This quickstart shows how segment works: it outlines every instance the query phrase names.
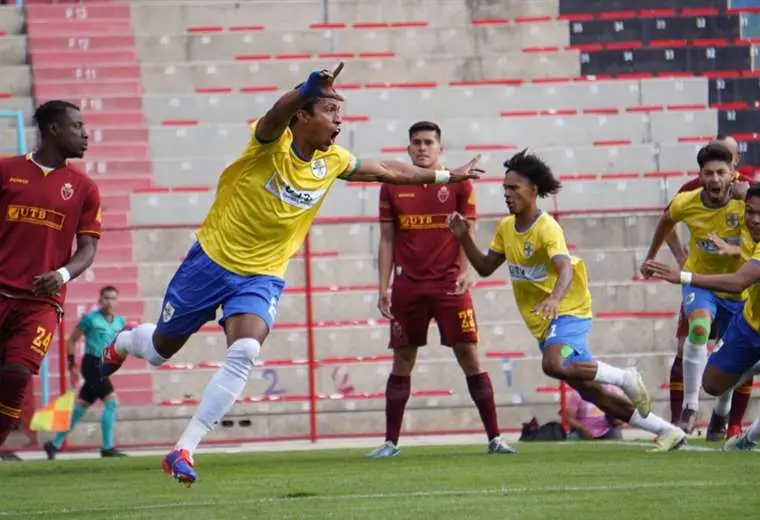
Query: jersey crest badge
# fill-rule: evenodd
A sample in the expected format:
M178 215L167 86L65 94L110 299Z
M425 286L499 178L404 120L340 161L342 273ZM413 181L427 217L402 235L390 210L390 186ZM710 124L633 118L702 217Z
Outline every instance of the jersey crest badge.
M736 213L728 213L727 215L726 213L725 221L727 226L733 229L738 227L739 223L739 215Z
M524 246L524 256L527 258L533 257L532 256L534 252L533 246L528 242L526 242Z
M72 184L68 182L62 185L60 192L62 199L66 201L72 198L74 194L74 190Z
M311 162L310 165L313 174L315 178L320 180L324 179L327 173L327 168L326 163L324 159L320 159Z
M175 310L173 306L170 302L167 302L164 307L162 313L162 319L164 323L168 323L172 318L174 314Z
M439 202L443 204L444 203L448 200L450 193L449 189L445 186L443 186L438 190L437 195Z

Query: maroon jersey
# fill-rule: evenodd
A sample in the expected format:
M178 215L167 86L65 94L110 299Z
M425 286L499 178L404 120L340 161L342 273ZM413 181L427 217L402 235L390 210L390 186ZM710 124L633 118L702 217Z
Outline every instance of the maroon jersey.
M84 174L69 166L45 171L32 161L29 155L0 159L0 214L3 220L0 230L0 293L12 297L39 300L32 292L32 281L35 276L63 267L71 257L74 239L77 234L100 236L101 220L99 191L94 181ZM62 306L65 297L65 286L57 296L43 299Z
M383 184L380 191L379 210L381 222L394 222L393 258L394 262L394 283L402 281L440 283L445 286L454 282L461 271L459 242L447 228L446 217L455 210L470 220L475 218L475 196L471 180L466 182L443 185L395 185Z

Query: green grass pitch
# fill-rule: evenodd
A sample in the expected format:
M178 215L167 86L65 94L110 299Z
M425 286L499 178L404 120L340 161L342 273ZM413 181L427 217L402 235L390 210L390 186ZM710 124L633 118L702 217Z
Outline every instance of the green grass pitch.
M38 461L0 463L0 519L158 519L162 520L291 519L392 519L518 519L523 520L580 519L640 520L750 518L760 515L760 495L757 478L760 461L757 453L724 453L699 443L691 450L661 454L647 453L645 445L632 443L517 443L517 456L485 455L483 446L464 445L406 448L396 459L366 460L366 449L196 455L199 480L190 490L160 472L160 457L133 457L125 459Z

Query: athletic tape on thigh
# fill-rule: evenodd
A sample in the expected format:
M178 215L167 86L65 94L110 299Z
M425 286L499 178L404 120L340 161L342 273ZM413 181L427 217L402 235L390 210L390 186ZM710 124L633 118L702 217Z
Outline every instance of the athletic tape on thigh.
M699 317L689 320L689 339L692 343L701 344L705 344L708 342L709 334L711 327L711 322L708 318ZM704 327L705 333L703 334L699 334L695 333L696 327Z
M571 356L576 353L575 348L567 344L563 344L560 350L560 356L562 360L563 366L569 362Z

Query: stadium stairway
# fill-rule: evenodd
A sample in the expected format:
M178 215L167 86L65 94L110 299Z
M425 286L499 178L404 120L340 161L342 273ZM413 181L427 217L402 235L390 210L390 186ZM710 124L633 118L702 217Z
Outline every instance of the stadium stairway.
M114 280L124 289L123 310L132 318L156 319L164 286L192 240L192 231L209 205L218 172L239 154L247 135L246 126L312 69L344 60L347 64L339 85L347 97L342 142L361 156L405 158L405 130L413 120L433 117L443 125L447 164L455 165L480 152L489 171L498 173L502 159L520 147L530 146L555 166L566 187L558 197L545 201L545 209L559 212L570 243L589 265L596 315L591 345L600 357L621 365L637 364L654 390L667 379L678 298L677 288L638 280L637 273L659 210L694 170L694 153L718 130L739 134L748 164L760 164L757 139L751 122L757 118L756 34L746 32L755 16L752 5L726 12L726 2L674 1L643 3L540 0L479 3L448 0L331 1L326 19L320 2L162 2L54 4L37 0L28 4L29 36L38 100L60 95L82 103L91 133L103 140L89 152L83 167L101 183L104 193L131 194L109 225L134 224L143 229L108 233L118 256L92 270L95 280L72 285L72 303L89 306L101 280ZM387 327L375 310L376 185L337 184L311 236L318 429L321 435L375 434L383 430L382 393L388 369ZM267 343L262 364L214 440L303 436L308 432L308 342L303 255L293 261L277 326ZM554 419L559 399L556 383L541 375L533 340L516 317L504 271L474 289L485 365L494 382L502 425L510 429L531 418ZM212 371L224 357L224 340L218 326L210 324L168 365L154 373L131 361L117 385L121 395L140 395L145 405L124 407L118 434L120 443L171 442L179 434ZM405 431L481 429L454 358L438 348L433 326L428 349L422 349ZM476 183L480 214L478 243L485 244L504 209L498 175ZM74 445L96 442L96 430L84 428L73 437Z
M78 317L96 306L100 287L107 285L117 285L123 298L128 299L138 297L137 265L133 260L133 245L130 231L113 231L127 224L131 190L150 184L151 168L147 129L139 100L141 90L139 67L134 50L129 6L124 4L101 4L92 6L79 4L39 4L25 6L28 53L34 80L33 94L38 104L51 99L65 99L82 107L90 138L90 145L85 160L75 162L98 182L101 192L104 228L111 229L103 233L94 265L81 277L70 284L63 331L70 333L76 326ZM117 374L115 384L120 387L120 400L123 406L139 406L154 402L149 374L127 374ZM133 93L135 103L129 107L121 106L115 109L102 105L109 95ZM129 157L131 168L125 171L111 166L110 161ZM118 63L119 71L110 75L97 68L101 63ZM57 367L58 352L50 350L49 361L52 367ZM50 382L57 390L58 384L56 379ZM135 367L144 368L145 363L136 363Z

